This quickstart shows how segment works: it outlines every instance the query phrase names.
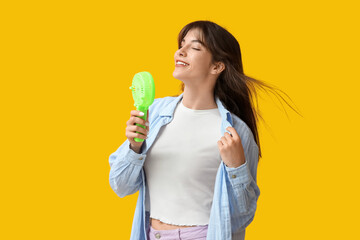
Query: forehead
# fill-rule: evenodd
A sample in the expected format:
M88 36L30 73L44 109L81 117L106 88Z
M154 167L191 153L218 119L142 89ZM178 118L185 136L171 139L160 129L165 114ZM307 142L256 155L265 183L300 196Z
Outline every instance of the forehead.
M191 29L188 31L183 39L183 40L188 38L191 39L200 39L201 32L200 29L196 28L192 29Z
M189 42L198 43L204 47L207 48L206 42L205 42L203 37L204 37L201 30L202 29L194 28L188 31L184 37L179 43L181 45L185 42Z

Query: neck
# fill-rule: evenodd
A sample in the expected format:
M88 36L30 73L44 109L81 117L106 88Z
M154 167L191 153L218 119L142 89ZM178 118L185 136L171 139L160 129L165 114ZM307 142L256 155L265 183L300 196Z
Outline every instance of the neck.
M196 110L202 110L218 108L215 100L213 91L209 91L208 89L193 89L187 88L185 85L184 92L182 102L185 107Z

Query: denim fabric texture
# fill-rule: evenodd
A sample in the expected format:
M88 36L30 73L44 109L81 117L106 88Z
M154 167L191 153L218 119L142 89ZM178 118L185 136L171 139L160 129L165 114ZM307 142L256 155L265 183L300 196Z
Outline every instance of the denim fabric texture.
M207 233L206 240L244 240L246 227L253 221L260 192L257 182L257 168L258 164L259 150L249 126L237 116L228 111L223 105L221 101L216 96L216 101L222 120L219 129L223 136L229 126L234 127L241 139L245 155L245 163L240 166L235 168L229 167L221 160L216 176L213 199ZM139 192L133 220L130 240L147 240L147 234L150 228L149 220L150 216L149 212L145 210L145 204L146 182L143 165L146 160L147 152L156 138L161 127L169 123L173 118L173 114L176 106L183 97L183 93L176 97L172 97L156 98L153 103L149 108L149 113L148 120L150 124L148 138L144 141L139 154L130 149L130 143L128 139L114 152L109 157L110 170L109 177L110 186L115 193L121 198Z

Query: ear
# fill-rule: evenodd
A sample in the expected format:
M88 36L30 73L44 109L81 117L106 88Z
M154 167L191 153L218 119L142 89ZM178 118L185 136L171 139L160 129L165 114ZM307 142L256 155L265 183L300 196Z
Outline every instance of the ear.
M225 67L224 63L220 62L216 62L218 63L215 63L212 67L211 73L214 74L220 74L225 68Z

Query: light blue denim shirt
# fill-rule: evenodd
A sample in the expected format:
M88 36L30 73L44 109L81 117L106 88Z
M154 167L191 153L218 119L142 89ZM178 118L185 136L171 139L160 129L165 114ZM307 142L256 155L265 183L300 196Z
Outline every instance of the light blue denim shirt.
M257 206L257 202L260 192L256 179L259 151L253 135L249 127L237 116L226 109L218 98L215 99L222 119L220 128L222 136L227 131L226 128L230 126L234 127L241 139L245 155L245 163L236 168L228 167L222 160L217 171L216 176L213 198L206 240L229 240L233 239L240 240L244 239L245 235L245 228L253 221ZM150 213L145 210L145 205L146 181L143 166L146 160L147 152L154 142L161 127L172 121L175 108L177 104L183 97L183 93L176 97L172 97L156 98L153 103L149 108L149 113L148 120L150 124L148 138L144 141L139 154L130 149L130 143L128 139L113 153L109 157L110 170L109 179L110 185L114 192L121 198L139 192L138 198L133 220L130 240L147 240L147 232L150 226Z

